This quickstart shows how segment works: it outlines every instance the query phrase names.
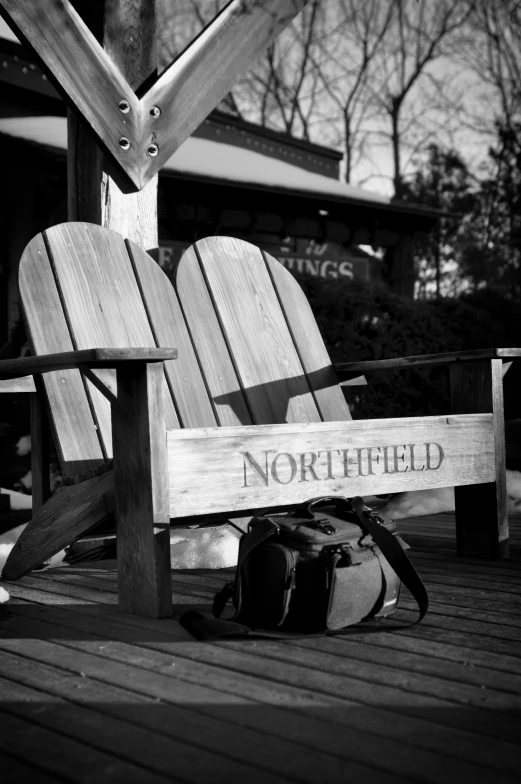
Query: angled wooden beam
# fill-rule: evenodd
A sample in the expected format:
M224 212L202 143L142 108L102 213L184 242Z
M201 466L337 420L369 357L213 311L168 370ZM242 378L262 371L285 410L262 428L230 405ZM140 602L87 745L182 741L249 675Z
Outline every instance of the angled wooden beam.
M239 75L243 73L305 6L308 0L232 0L208 26L164 72L141 99L142 115L142 133L149 142L157 146L158 152L155 157L148 156L143 159L141 177L144 182L163 166L169 158L228 93Z
M139 100L135 92L141 85L140 81L143 71L133 61L146 53L150 30L146 31L143 49L135 41L130 48L121 30L126 29L124 19L133 13L139 30L140 20L149 20L153 3L148 0L138 0L130 5L119 0L105 0L105 51L68 0L0 0L0 12L32 46L69 104L77 109L139 192L227 93L237 78L306 5L307 0L232 0L210 24L165 71Z
M139 101L134 92L70 3L57 0L43 0L24 2L17 0L0 0L0 5L23 38L28 41L53 77L55 82L65 98L77 108L109 152L118 160L137 187L140 187L140 110Z
M114 483L113 472L109 471L100 477L96 477L77 485L62 487L33 516L30 524L23 532L11 551L2 572L2 578L6 580L17 579L31 570L71 543L77 537L87 532L114 512Z

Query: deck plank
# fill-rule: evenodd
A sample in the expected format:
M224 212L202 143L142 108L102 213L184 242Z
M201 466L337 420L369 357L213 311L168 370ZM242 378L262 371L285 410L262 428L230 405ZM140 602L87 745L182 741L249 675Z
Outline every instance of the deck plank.
M512 782L518 779L521 760L521 519L511 521L512 558L498 562L456 557L453 515L446 514L398 522L431 596L431 609L421 625L387 632L385 622L376 628L359 627L343 637L290 640L241 640L204 643L193 641L175 619L153 620L122 613L117 606L115 563L108 562L37 572L7 586L12 600L0 608L0 721L11 726L0 745L0 759L14 782L31 769L45 781L146 781L276 781L331 782L351 780L379 784L408 781L445 782ZM173 573L172 598L177 612L188 605L207 610L214 593L233 571L186 570ZM417 609L405 590L396 619L413 620ZM79 771L76 759L85 759L84 773Z

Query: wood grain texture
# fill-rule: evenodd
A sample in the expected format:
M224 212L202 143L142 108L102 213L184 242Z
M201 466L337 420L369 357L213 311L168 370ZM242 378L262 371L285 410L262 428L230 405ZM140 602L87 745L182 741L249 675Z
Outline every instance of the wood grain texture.
M262 253L275 287L281 306L307 378L308 383L312 391L323 421L339 421L351 419L350 411L339 384L314 316L308 301L299 285L291 273L279 262L267 253Z
M103 46L106 54L134 91L138 90L146 80L157 75L156 16L156 0L105 0L103 7ZM101 225L118 232L124 237L133 241L146 250L157 254L158 244L157 191L158 185L157 175L143 180L140 175L139 189L129 189L127 184L119 175L117 167L111 166L106 162L101 184ZM139 105L140 147L138 153L138 166L146 160L148 145L142 134L143 108ZM118 160L125 162L126 155L123 151Z
M36 390L34 379L32 375L27 375L14 379L0 380L0 394L5 393L34 393Z
M78 118L73 109L68 109L67 171L68 175L68 220L73 221L84 221L101 225L118 232L123 236L131 239L151 252L157 252L158 245L157 222L157 176L153 177L142 189L137 191L129 186L127 181L110 161L108 157L103 155L95 135L85 122Z
M57 87L69 103L77 109L138 190L145 187L173 153L224 97L237 78L304 7L306 0L271 0L261 3L256 0L232 0L204 30L149 88L140 101L135 92L155 67L154 3L149 0L135 0L131 3L109 0L105 21L104 50L69 2L61 0L0 0L0 9L34 48ZM123 113L118 106L123 98L130 110ZM150 155L150 144L157 145L157 155ZM129 142L125 150L119 142L124 136ZM151 113L156 106L161 110L157 117ZM107 181L107 192L112 191L112 183ZM77 216L93 219L91 214ZM119 203L117 190L114 198Z
M51 423L62 470L65 476L86 472L104 463L105 459L84 385L78 370L64 370L45 374L43 382L52 413ZM20 293L28 336L34 353L40 355L73 352L75 347L70 336L43 236L38 234L28 245L21 259L19 277ZM31 371L27 369L20 372L22 376ZM24 360L11 360L20 363Z
M433 596L439 590L440 576L425 571L425 526L440 530L428 538L428 555L438 560L442 579L467 561L497 572L489 577L477 574L475 590L459 585L445 586L455 600L454 613L441 614L441 601L418 627L390 632L361 627L342 638L270 641L250 640L201 643L188 639L175 619L156 621L120 612L116 606L116 565L106 562L35 573L8 587L13 599L0 618L0 676L12 684L11 698L15 720L33 701L29 692L13 691L21 685L40 695L41 714L33 713L24 728L43 728L48 707L52 742L33 759L33 741L18 744L18 756L28 766L53 765L53 754L62 754L68 764L59 769L65 779L99 778L99 766L76 770L79 756L66 742L74 737L102 752L115 738L104 739L108 719L125 720L133 740L135 727L147 732L151 751L141 759L142 769L162 765L163 736L172 744L171 749L187 748L178 772L188 781L199 781L204 775L189 765L196 753L216 752L233 764L239 761L251 767L258 783L277 775L312 784L316 781L398 782L424 780L432 784L517 782L519 775L519 639L511 638L511 616L480 619L480 606L463 618L456 611L463 596L477 597L486 592L499 608L511 598L494 592L494 583L508 583L512 591L519 590L519 550L519 522L512 524L512 560L492 562L456 558L453 514L400 521L400 531L413 548L409 551ZM233 576L231 571L188 570L176 573L174 580L175 603L205 608L214 592ZM62 700L67 701L71 719L78 719L73 706L88 708L99 731L82 737L80 723L67 727ZM131 763L135 749L121 736L117 757ZM413 619L414 613L404 594L400 620ZM2 740L9 758L10 742L25 737L17 732ZM249 781L248 774L235 768L240 780ZM130 781L128 772L122 771L121 780ZM376 736L380 754L374 754Z
M56 277L59 282L61 297L74 346L78 349L111 347L120 348L156 348L153 335L125 243L117 233L89 224L69 223L54 227L45 233ZM106 455L110 456L112 452L111 420L109 404L97 389L87 381ZM165 391L167 427L176 427L177 419L170 395Z
M196 252L192 246L183 254L175 274L175 286L191 337L205 380L215 413L217 424L222 426L251 424L252 421L228 346L225 339L209 292L201 270Z
M65 476L87 475L101 467L112 453L109 403L89 380L87 391L78 372L63 369L86 365L96 368L114 368L134 359L155 361L172 360L177 354L176 350L157 348L126 247L121 237L98 227L71 223L50 230L45 238L37 237L29 247L26 260L22 262L22 292L29 323L29 331L35 350L64 349L66 353L7 361L0 368L0 374L40 372L62 368L59 373L48 373L44 377L51 408L58 449L64 459L63 468ZM56 533L43 542L39 534L42 529L36 518L27 529L28 544L24 554L23 569L31 568L53 553L56 542L62 547L87 530L106 515L106 502L97 498L95 494L85 515L80 508L76 517L70 508L56 515ZM109 387L109 394L117 394L114 371L97 369L98 381ZM173 428L178 424L169 390L164 383L165 404L168 411L168 425ZM97 434L98 426L104 434L103 452ZM155 262L142 252L150 266L156 268ZM165 284L170 285L163 273L157 269ZM90 347L75 351L77 345ZM52 263L46 251L51 249Z
M144 136L158 144L160 152L156 158L148 157L144 160L142 176L144 180L157 171L193 131L218 104L231 88L239 75L243 73L304 7L306 0L267 0L261 3L256 0L232 0L159 78L141 100ZM158 106L162 114L154 120L149 113L153 106Z
M203 239L196 243L196 250L218 320L254 423L259 424L293 422L320 421L320 416L261 253L255 246L240 240L220 237Z
M81 484L61 488L32 516L31 523L23 532L11 552L2 572L3 579L17 579L71 543L72 540L86 532L112 514L114 509L113 476L111 471Z
M157 67L156 21L156 0L104 0L103 9L103 46L114 65L124 77L133 91L137 91L145 81L155 74Z
M502 378L502 359L465 362L463 367L456 364L450 366L451 404L453 414L492 412L494 424L495 473L491 483L472 487L455 489L457 544L459 554L496 558L508 558L509 538L505 465L505 439Z
M0 4L11 20L29 42L43 62L57 87L77 108L103 144L117 160L121 159L125 170L137 187L141 186L139 173L141 152L140 135L140 112L139 101L134 92L70 3L59 0L38 0L37 4L29 0L1 0ZM130 111L124 115L119 108L119 103L123 98L129 103ZM129 139L130 147L125 153L118 142L123 136Z
M35 391L34 380L25 373L39 374L85 366L96 369L101 368L117 368L118 365L131 363L136 361L161 362L167 360L171 361L177 357L177 349L156 347L150 348L133 347L129 348L108 348L101 348L85 349L4 360L0 360L0 377L13 378L20 374L18 381L22 381L20 391Z
M103 174L99 191L99 198L101 202L101 225L117 232L136 243L146 250L153 254L157 254L158 244L157 196L158 180L155 174L139 191L129 191L115 174L112 167L107 167Z
M126 415L120 407L112 407L114 426L114 484L115 488L118 554L118 585L120 606L125 611L152 617L168 617L172 613L168 489L168 473L165 437L164 382L162 366L144 365L117 371L118 395L125 407L132 412L132 416Z
M170 512L172 517L213 512L261 508L284 504L288 505L321 495L363 495L489 482L496 476L493 414L356 421L341 423L313 423L235 428L211 428L167 432L169 462Z
M363 373L380 370L416 366L447 365L460 362L471 362L475 360L484 359L505 358L503 359L521 357L521 348L489 348L427 355L423 355L367 361L340 363L335 364L336 373L349 372L356 372Z
M212 426L218 424L194 348L175 290L157 264L150 264L150 256L132 242L127 242L128 250L142 295L157 346L175 345L178 350L178 357L175 362L165 362L165 370L169 387L173 398L180 426L185 427ZM203 327L210 340L211 334L208 323L204 323ZM196 300L200 292L192 292Z

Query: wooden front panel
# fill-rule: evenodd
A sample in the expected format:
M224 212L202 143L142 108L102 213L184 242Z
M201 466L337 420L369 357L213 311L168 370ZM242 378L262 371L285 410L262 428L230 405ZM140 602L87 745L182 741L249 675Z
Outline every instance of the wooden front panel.
M316 496L334 494L353 496L489 482L495 478L495 461L493 416L489 414L358 421L342 423L313 423L297 425L257 426L176 431L167 433L169 471L170 513L172 517L235 511L296 503Z
M200 240L195 246L221 328L255 424L320 421L321 418L312 395L279 302L261 253L256 247L243 241L223 237Z

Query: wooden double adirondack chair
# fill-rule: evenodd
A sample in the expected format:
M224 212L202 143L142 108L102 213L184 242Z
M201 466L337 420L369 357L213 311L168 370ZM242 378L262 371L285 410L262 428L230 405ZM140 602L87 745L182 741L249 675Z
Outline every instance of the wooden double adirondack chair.
M332 366L307 300L295 279L280 263L247 242L229 238L203 238L185 253L176 271L175 288L145 251L111 231L90 224L65 223L37 235L26 248L20 265L20 295L34 357L0 362L0 380L34 374L37 390L45 396L64 477L79 476L81 482L63 487L47 500L37 491L33 517L8 559L3 577L15 580L116 510L120 606L125 610L155 617L171 615L169 525L210 514L239 516L260 508L288 505L320 495L364 495L457 485L457 529L460 552L505 557L508 548L502 397L502 359L521 355L517 349L499 349ZM448 363L451 369L452 409L446 416L352 421L337 374L361 374L376 368ZM36 466L42 453L42 431L37 428L33 440ZM34 477L36 488L43 488L42 480Z

